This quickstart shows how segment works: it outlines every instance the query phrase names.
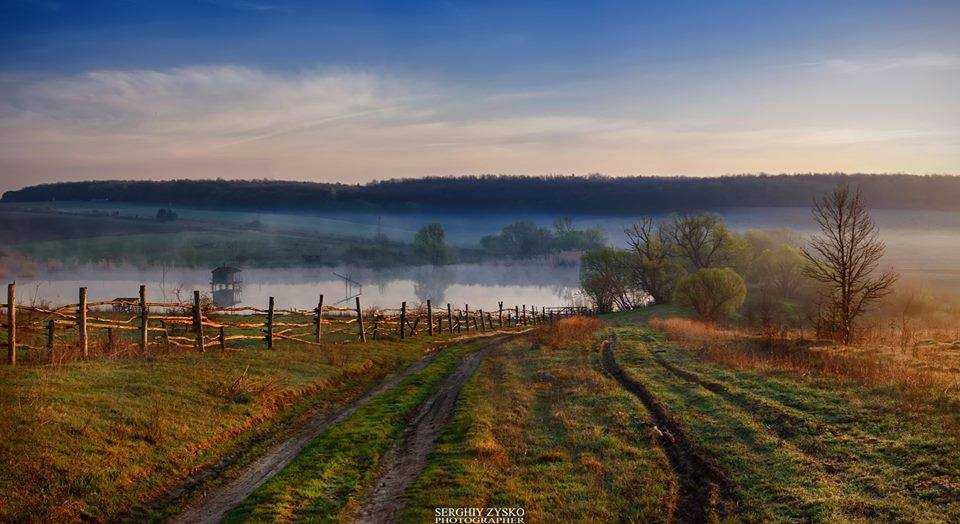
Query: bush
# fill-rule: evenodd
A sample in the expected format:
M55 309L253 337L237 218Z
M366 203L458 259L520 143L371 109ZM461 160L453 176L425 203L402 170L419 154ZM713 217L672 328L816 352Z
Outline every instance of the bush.
M684 278L679 282L675 291L674 299L679 305L691 308L702 320L717 321L727 318L736 312L743 303L746 297L746 287L743 279L734 271L728 268L707 268L699 270Z

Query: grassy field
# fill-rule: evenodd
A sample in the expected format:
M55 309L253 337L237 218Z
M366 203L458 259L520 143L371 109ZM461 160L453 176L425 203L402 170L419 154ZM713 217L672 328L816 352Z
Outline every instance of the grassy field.
M923 402L906 398L901 390L884 383L871 387L851 378L821 372L799 373L793 370L736 365L748 359L713 360L700 345L686 349L645 325L615 327L622 342L618 357L627 371L644 384L681 420L696 445L713 456L732 478L739 497L741 516L751 519L817 520L953 521L960 517L960 440L956 413L934 395Z
M59 365L0 366L0 494L0 521L18 520L27 516L39 520L113 519L132 514L163 516L167 504L152 505L192 474L229 454L243 449L238 465L259 452L313 412L334 412L374 384L424 355L430 343L424 338L403 342L383 341L364 345L348 344L321 351L286 341L278 342L274 351L260 349L175 353L151 359L96 359ZM221 480L231 477L228 469Z
M370 487L383 456L399 438L408 423L409 413L415 408L435 389L442 378L453 370L460 357L483 343L475 343L452 348L442 353L423 370L407 378L391 390L379 395L361 408L351 417L312 442L300 455L279 474L262 486L227 516L227 521L322 520L349 521L361 504L364 491Z
M668 521L676 488L667 459L656 445L643 406L601 371L595 341L567 346L516 344L505 347L487 359L465 390L454 422L445 430L424 473L408 493L408 504L402 520L415 523L432 520L435 507L522 507L528 522L568 521Z
M881 521L954 522L960 519L960 390L952 346L939 345L936 353L913 352L910 361L816 345L767 350L745 335L679 318L679 310L653 308L595 319L571 318L521 339L496 343L464 387L450 422L443 427L424 468L405 492L402 522L432 521L437 507L523 507L527 521L667 521L688 518L692 491L684 461L694 457L722 479L722 503L709 502L708 516L749 521ZM311 414L335 411L424 354L427 344L421 340L339 346L332 365L329 354L283 342L273 352L257 349L168 354L151 360L111 359L0 369L0 408L9 415L0 420L0 521L31 515L40 520L164 518L184 503L167 495L187 477L228 454L236 454L235 465L204 487L227 483L246 464ZM311 442L298 457L227 515L229 521L353 520L364 507L392 452L415 423L412 417L466 356L487 345L477 342L444 349L429 364L376 396ZM611 338L616 372L600 349ZM639 383L655 405L629 385Z

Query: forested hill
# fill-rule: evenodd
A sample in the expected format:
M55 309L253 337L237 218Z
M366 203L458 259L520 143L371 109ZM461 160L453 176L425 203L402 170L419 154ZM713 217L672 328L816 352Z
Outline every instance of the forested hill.
M708 178L686 177L645 177L565 176L531 177L499 176L432 177L382 181L359 185L263 180L90 181L38 185L4 193L2 202L87 201L107 201L207 207L276 210L366 210L468 212L511 211L606 214L625 214L667 210L704 209L727 206L808 206L813 199L843 180L861 188L872 207L960 210L960 176L803 174L799 175L742 175Z

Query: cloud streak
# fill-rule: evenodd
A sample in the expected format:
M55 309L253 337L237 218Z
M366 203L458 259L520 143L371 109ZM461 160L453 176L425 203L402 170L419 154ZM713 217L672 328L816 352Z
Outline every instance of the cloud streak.
M757 171L855 170L937 172L956 170L960 159L945 146L956 141L957 132L893 125L859 125L841 120L832 125L792 122L793 128L754 121L737 111L723 118L687 107L658 118L643 115L676 100L641 92L642 105L623 111L629 93L605 108L589 91L552 87L513 92L479 91L369 71L323 69L295 72L275 72L230 65L159 70L95 71L72 76L40 78L0 77L0 188L71 178L190 177L264 177L358 181L395 176L492 172L540 174L578 172L698 174ZM948 67L949 59L900 63L895 67ZM801 103L790 98L784 108Z

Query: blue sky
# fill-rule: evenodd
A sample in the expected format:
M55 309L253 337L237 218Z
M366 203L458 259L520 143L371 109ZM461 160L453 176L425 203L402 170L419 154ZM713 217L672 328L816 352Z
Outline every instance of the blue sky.
M21 0L0 2L0 190L36 182L93 178L191 177L258 177L353 181L434 174L502 173L717 174L744 172L858 171L931 173L960 171L960 7L951 2L302 2L287 0L210 0L191 2Z

